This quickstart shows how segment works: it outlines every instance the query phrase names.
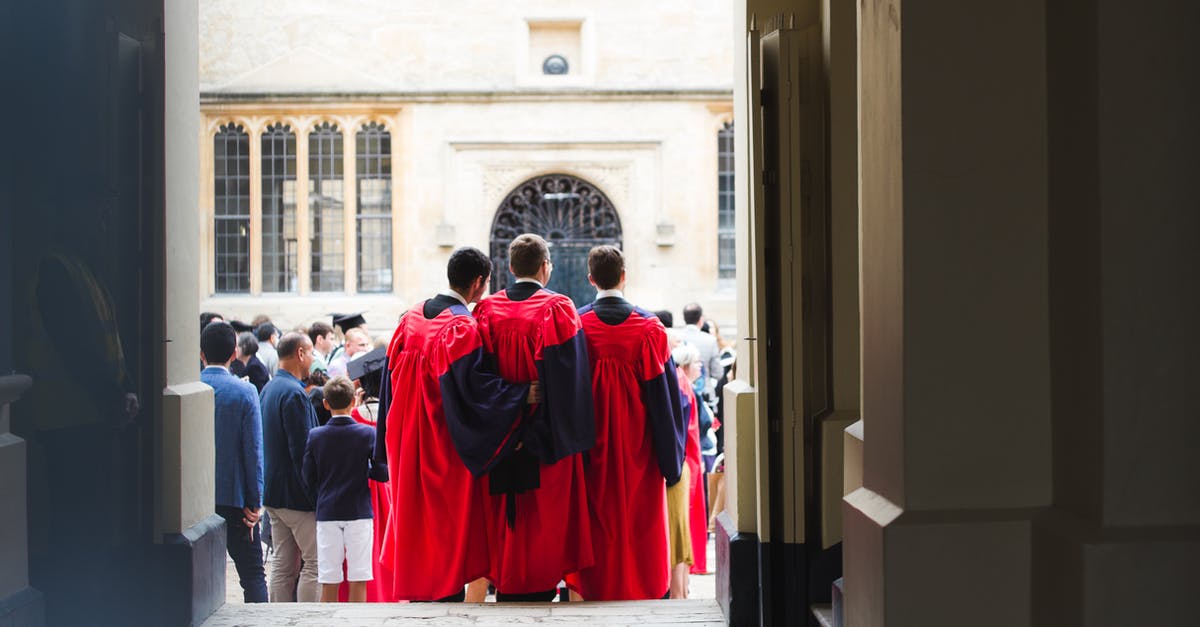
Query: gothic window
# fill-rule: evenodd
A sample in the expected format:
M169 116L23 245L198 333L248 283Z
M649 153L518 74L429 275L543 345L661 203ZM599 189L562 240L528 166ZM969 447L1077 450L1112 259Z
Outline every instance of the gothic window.
M309 136L309 163L308 200L311 225L311 289L318 292L339 291L344 290L344 258L343 237L344 225L343 136L336 124L325 122L316 126Z
M731 279L735 277L736 266L735 245L734 165L734 128L732 122L726 122L718 133L718 277L722 279Z
M296 136L289 125L278 123L267 128L262 136L262 287L264 292L296 292L298 288L297 267L296 206Z
M215 288L218 293L244 293L250 291L250 183L249 136L240 125L231 123L220 127L214 138L214 190Z
M514 278L508 270L507 246L514 237L527 232L541 235L549 244L550 256L555 268L547 287L570 297L578 307L594 300L596 290L587 281L587 256L592 247L603 243L621 247L622 230L616 209L606 195L590 182L568 174L550 174L533 178L522 183L503 200L493 219L490 246L494 269L491 281L491 291L496 292L506 288Z
M357 287L359 292L390 292L392 288L392 229L391 200L392 188L391 165L391 137L386 128L375 122L362 125L356 137L357 259L358 276Z

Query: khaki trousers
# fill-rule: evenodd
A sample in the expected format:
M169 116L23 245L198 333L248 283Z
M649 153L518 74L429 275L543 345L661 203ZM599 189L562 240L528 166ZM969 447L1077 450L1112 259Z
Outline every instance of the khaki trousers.
M274 551L269 575L268 588L270 602L318 602L320 598L320 587L317 580L318 566L315 512L266 507L271 520Z

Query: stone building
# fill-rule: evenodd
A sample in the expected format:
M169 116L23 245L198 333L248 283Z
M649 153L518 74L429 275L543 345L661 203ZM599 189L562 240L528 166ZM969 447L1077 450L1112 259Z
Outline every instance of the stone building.
M504 244L526 228L551 240L556 271L550 286L586 303L594 292L586 282L586 252L595 243L619 243L627 254L630 298L646 307L679 311L688 301L700 301L719 322L733 323L734 280L732 114L733 45L727 34L733 6L713 0L696 3L588 2L562 8L534 1L461 3L458 9L374 0L350 5L219 0L200 4L201 170L200 176L201 308L245 319L262 312L285 325L310 322L336 311L366 310L373 329L387 330L407 307L444 286L444 263L455 246L471 245L492 253L499 268L506 268ZM497 271L492 288L501 289L509 276Z

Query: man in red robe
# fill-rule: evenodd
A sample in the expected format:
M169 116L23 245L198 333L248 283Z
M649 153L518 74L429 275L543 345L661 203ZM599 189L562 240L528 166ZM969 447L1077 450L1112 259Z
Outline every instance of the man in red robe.
M586 456L585 477L588 490L595 564L579 572L579 592L585 600L621 600L665 598L668 590L670 572L665 487L679 482L687 427L681 407L675 365L672 361L665 328L656 316L633 305L622 297L625 283L624 259L619 249L606 245L593 248L588 257L589 280L598 290L595 302L578 310L588 346L597 435L596 445Z
M464 597L464 585L487 574L489 562L487 529L484 516L485 484L479 477L515 448L516 439L511 436L529 399L537 397L528 382L507 383L486 366L477 324L466 305L477 301L487 287L492 262L476 248L461 248L450 256L447 272L451 289L416 305L403 316L389 346L387 356L388 369L380 395L382 420L378 420L376 458L386 458L390 479L391 508L380 558L391 571L395 599L461 601Z
M592 546L582 453L595 444L591 383L586 346L579 317L570 298L544 289L552 270L547 243L538 235L524 234L515 238L509 247L510 268L517 280L513 286L481 301L474 311L487 352L494 355L500 375L515 384L539 380L544 400L522 419L515 434L520 445L488 475L491 566L489 578L497 588L497 601L548 601L554 598L559 580L593 564Z

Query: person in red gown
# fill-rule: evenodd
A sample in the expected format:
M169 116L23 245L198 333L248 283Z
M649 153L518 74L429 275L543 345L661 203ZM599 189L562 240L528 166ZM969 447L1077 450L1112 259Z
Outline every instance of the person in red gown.
M494 355L500 375L516 384L539 380L544 401L521 419L517 432L519 447L488 474L491 565L489 578L497 588L497 601L548 601L554 598L559 580L593 564L593 555L582 453L595 445L595 430L587 350L579 317L570 298L544 289L553 268L546 242L538 235L524 234L515 238L509 247L510 269L518 280L511 287L482 300L474 311L487 353Z
M623 253L612 245L594 247L588 257L589 281L599 290L595 301L579 310L588 348L597 435L596 446L586 454L585 476L589 499L595 564L579 572L579 592L585 600L627 600L664 598L668 592L670 571L665 487L680 480L687 426L682 409L675 364L670 355L665 327L656 316L633 305L623 298L625 275Z
M476 248L460 248L451 255L447 272L451 289L414 306L402 318L387 350L387 373L381 393L381 413L387 417L377 422L376 458L385 457L389 472L390 512L380 559L391 570L393 597L406 600L463 601L464 585L487 574L489 563L488 540L484 514L486 491L482 476L516 447L513 433L529 399L537 398L528 382L508 383L487 367L477 324L466 305L479 299L487 287L492 262Z
M704 478L699 439L698 404L699 400L692 385L701 377L702 369L698 352L693 346L684 344L676 348L676 358L678 362L678 386L681 393L684 411L688 421L685 460L688 467L690 479L689 516L689 526L693 551L693 562L689 571L694 574L707 574L707 516L704 489Z

